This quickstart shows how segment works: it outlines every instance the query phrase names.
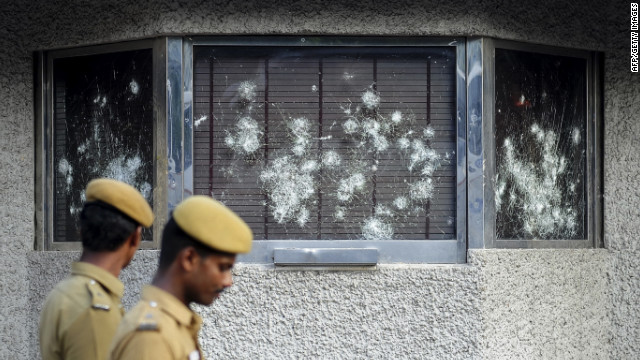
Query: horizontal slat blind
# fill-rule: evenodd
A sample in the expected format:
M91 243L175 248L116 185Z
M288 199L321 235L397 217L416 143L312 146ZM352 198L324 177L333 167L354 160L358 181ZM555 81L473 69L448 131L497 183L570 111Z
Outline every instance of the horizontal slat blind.
M257 239L359 239L377 234L393 234L382 238L417 240L455 238L456 190L455 137L455 54L443 48L395 49L365 48L299 49L269 48L197 47L194 68L194 135L195 193L210 195L220 200L239 214L250 225ZM264 174L282 162L278 179L291 182L291 192L295 194L308 183L298 180L306 174L311 176L312 192L290 217L277 216L278 209L287 209L281 197L276 197L273 184L265 182ZM415 141L435 151L440 159L429 179L434 188L428 201L411 201L412 186L428 177L420 174L420 166L410 166ZM243 135L237 126L247 118L254 121L260 132L259 149L249 154L227 142L230 136L236 140ZM404 125L385 135L388 146L375 149L374 137L363 131L371 119L380 124L388 123L395 113L402 114ZM353 174L364 174L364 186L353 193L350 202L340 198L341 184ZM308 136L305 151L293 151L298 138L291 131L293 120L306 118ZM350 117L360 120L360 133L348 135L344 124ZM363 96L368 93L377 95L379 102L372 109L364 110ZM322 161L331 153L339 154L340 165ZM410 140L408 149L400 149L401 137ZM397 198L405 198L407 205L396 206ZM314 163L318 167L305 173L305 166Z

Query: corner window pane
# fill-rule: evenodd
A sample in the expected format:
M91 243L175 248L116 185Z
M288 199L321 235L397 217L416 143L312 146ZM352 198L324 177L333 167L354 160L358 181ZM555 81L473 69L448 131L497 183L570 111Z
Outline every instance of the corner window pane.
M587 95L586 82L587 64L585 59L495 48L495 113L496 165L496 232L498 239L587 239L587 207L586 158L587 146L586 119Z
M228 205L249 223L257 239L333 239L408 240L455 239L456 193L456 73L455 48L350 48L214 47L196 47L194 65L194 193L211 195Z
M153 108L152 85L152 49L139 50L77 57L53 59L53 129L54 235L54 241L61 242L79 241L78 217L85 201L84 189L90 180L97 177L110 177L129 183L138 189L151 204L152 197L153 171ZM144 238L150 240L150 232L145 231Z

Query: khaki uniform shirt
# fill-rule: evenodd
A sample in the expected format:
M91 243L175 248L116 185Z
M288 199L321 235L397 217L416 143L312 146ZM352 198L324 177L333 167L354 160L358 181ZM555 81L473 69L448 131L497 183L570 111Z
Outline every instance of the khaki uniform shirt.
M121 298L124 291L124 286L117 278L107 271L94 265L83 262L72 263L72 276L56 285L47 298L41 314L39 329L40 341L40 348L43 360L76 359L93 359L102 360L107 358L109 346L124 313L121 303Z
M170 360L198 360L203 358L197 338L202 322L201 318L174 296L157 287L148 285L144 288L141 301L125 316L118 329L111 347L110 360Z

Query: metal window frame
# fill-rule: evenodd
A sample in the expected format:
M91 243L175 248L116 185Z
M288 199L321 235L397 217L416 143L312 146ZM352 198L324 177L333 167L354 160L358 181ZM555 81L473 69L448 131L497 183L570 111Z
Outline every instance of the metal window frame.
M249 37L241 36L226 36L224 37L203 37L183 38L183 46L175 45L176 49L181 47L183 54L184 79L170 78L171 83L178 82L184 84L184 94L193 94L193 48L200 46L279 46L302 47L316 46L329 47L404 47L408 46L423 47L442 46L455 48L456 53L457 131L457 194L456 239L448 240L381 240L377 241L361 240L256 240L250 254L238 256L238 262L285 265L334 266L335 265L362 266L362 252L371 256L373 250L378 252L377 263L466 263L466 210L467 204L466 153L466 80L465 75L466 43L465 38L384 37L278 36ZM185 137L193 137L193 123L190 96L185 96L182 127ZM169 174L182 178L182 199L193 193L193 178L188 178L189 170L186 166L183 174ZM193 164L193 149L185 149L182 164ZM174 38L170 41L180 42L180 38ZM177 186L169 191L179 191ZM337 259L338 252L344 255ZM353 254L352 258L344 254ZM363 249L360 253L355 249ZM176 126L175 131L181 130Z
M562 48L482 37L468 38L468 112L469 124L468 137L469 141L468 154L469 192L469 249L496 248L586 248L603 247L603 215L602 202L603 192L602 159L603 144L602 85L602 54L592 51ZM496 232L496 220L495 197L493 180L495 176L495 119L494 115L495 99L495 48L526 51L545 54L576 57L587 60L587 67L585 77L587 84L587 167L586 171L587 185L587 238L583 240L569 240L563 239L545 240L497 239Z
M153 170L153 197L155 221L154 220L152 241L143 241L140 247L144 249L158 248L163 224L166 218L166 171L162 171L167 163L159 159L165 159L166 148L165 143L166 134L165 91L166 67L165 58L166 46L164 38L110 44L46 51L38 51L34 54L35 60L34 70L35 80L35 169L35 225L34 248L38 250L46 250L69 251L82 249L81 242L55 242L53 238L53 224L54 220L53 159L54 151L52 139L53 131L53 60L58 59L143 49L152 49L153 57L153 68L152 72L154 92L153 146L152 155L154 159Z
M120 43L49 51L34 52L35 102L35 226L34 249L39 250L80 250L80 242L53 242L52 224L53 220L52 140L52 61L56 58L89 55L146 48L153 48L154 116L154 212L153 241L143 243L141 248L159 248L162 227L174 206L193 193L193 49L198 46L316 46L339 47L451 46L456 48L457 136L457 195L456 240L411 240L340 240L320 241L272 240L256 241L252 253L238 257L240 262L272 264L277 260L279 265L331 266L371 264L375 257L377 263L465 263L467 249L497 248L581 248L604 247L603 204L603 145L604 139L602 90L603 54L592 51L569 49L482 37L458 37L436 38L421 37L311 36L249 36L191 37L171 36ZM495 201L491 180L495 176L494 102L494 48L502 48L581 57L587 60L587 152L588 239L581 240L497 240L495 234ZM340 252L354 256L335 256Z

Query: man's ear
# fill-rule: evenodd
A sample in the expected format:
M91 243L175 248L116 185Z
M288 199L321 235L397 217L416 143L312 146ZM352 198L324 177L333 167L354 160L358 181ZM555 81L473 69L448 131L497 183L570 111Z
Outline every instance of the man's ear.
M131 234L121 246L120 250L125 258L125 262L123 268L128 266L134 257L135 253L139 247L141 242L142 234L141 236L142 226L138 226L135 231L131 233Z
M183 270L187 272L191 272L196 270L199 263L201 259L199 255L196 250L192 246L188 246L180 251L178 256L180 265Z
M128 241L131 247L135 249L138 249L140 245L142 237L142 227L139 225L129 238Z

